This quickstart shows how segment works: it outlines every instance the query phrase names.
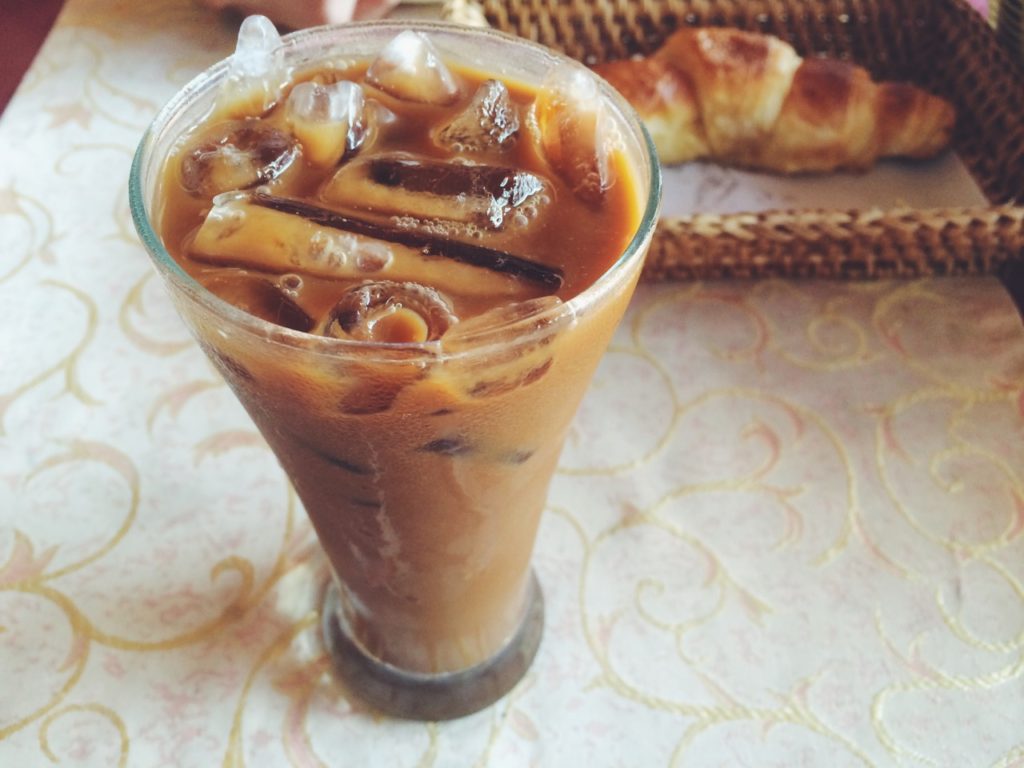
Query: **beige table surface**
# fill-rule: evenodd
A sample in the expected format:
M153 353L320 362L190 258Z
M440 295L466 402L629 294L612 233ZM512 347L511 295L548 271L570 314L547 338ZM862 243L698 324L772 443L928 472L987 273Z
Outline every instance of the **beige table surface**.
M994 279L864 284L786 283L642 286L574 425L551 494L535 557L549 606L545 641L531 674L509 697L479 715L443 725L397 722L367 712L331 678L316 629L316 599L326 568L302 512L265 444L179 322L130 226L126 188L130 155L157 107L196 72L231 51L232 24L183 0L71 0L0 123L0 672L0 766L1002 766L1024 766L1024 326Z

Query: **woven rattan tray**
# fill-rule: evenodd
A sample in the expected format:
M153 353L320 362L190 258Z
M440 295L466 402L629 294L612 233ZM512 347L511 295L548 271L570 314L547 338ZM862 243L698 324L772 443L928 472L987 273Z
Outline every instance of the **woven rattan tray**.
M701 215L662 219L644 273L648 279L782 276L856 278L1001 273L1024 256L1024 183L1024 84L1019 67L999 44L993 30L963 0L447 0L446 17L465 23L482 23L545 44L589 64L651 52L678 26L730 26L773 34L790 42L802 56L821 55L851 60L867 68L876 79L911 81L954 102L959 116L953 147L991 204L987 207L883 210L781 210L745 214Z

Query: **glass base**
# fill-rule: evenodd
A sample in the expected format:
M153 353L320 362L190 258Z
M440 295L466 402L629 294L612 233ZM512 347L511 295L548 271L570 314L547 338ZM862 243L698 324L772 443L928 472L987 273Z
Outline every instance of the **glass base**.
M503 649L488 661L458 672L435 674L410 673L372 657L347 634L340 619L341 597L334 581L329 584L322 611L322 631L327 650L340 677L351 692L383 713L403 718L427 721L448 720L472 714L497 701L512 689L530 667L541 641L544 619L544 600L536 575L531 572L528 589L526 613L519 629Z

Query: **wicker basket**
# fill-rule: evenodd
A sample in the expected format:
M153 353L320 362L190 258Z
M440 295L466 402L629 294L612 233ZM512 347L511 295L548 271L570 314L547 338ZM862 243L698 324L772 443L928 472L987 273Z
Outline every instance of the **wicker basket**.
M823 55L851 60L867 68L876 79L911 81L954 102L959 114L953 146L989 200L990 207L931 210L796 210L724 215L701 215L662 219L644 273L648 279L784 276L843 278L903 277L1004 272L1024 255L1024 185L1024 90L1021 71L982 18L962 0L448 0L446 15L457 22L487 24L558 49L588 64L654 51L677 26L730 26L773 34L790 42L803 55Z

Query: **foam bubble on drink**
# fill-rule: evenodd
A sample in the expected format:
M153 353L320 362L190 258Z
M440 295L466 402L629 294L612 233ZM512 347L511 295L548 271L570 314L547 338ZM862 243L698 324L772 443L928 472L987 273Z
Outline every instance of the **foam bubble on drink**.
M534 119L540 135L542 149L548 162L580 199L592 204L599 204L614 181L610 159L616 140L612 122L599 92L596 78L578 67L560 64L551 70L538 93L534 106Z
M362 88L355 83L342 81L326 85L310 82L299 83L291 90L286 105L286 114L291 130L302 145L306 158L315 165L329 167L337 164L346 153L356 150L361 144L365 135L365 100Z
M370 273L379 272L387 268L394 259L394 253L382 242L364 241L357 244L354 256L355 267L361 272Z
M509 149L515 142L520 128L519 109L512 101L506 86L498 80L486 80L479 88L466 108L435 132L435 142L455 152L477 152Z
M470 222L440 219L427 219L410 216L400 216L391 217L391 221L397 228L415 232L436 238L440 241L479 240L485 238L485 232L480 226Z
M545 207L551 203L551 196L543 192L531 198L525 203L518 207L512 220L515 225L521 228L529 225L538 217Z
M302 290L304 283L302 276L294 273L287 273L279 278L276 284L281 291L293 299L297 299Z
M315 233L309 238L306 256L307 263L330 270L340 271L347 259L346 255L347 251L342 242L342 236L320 231Z
M240 27L234 52L228 62L228 73L221 91L222 106L235 116L256 116L264 113L277 102L288 77L284 61L284 53L280 37L274 25L266 16L252 15L244 19Z
M391 250L385 243L367 239L350 233L320 229L309 238L308 259L305 263L307 267L314 266L333 272L348 274L355 277L357 273L374 273L382 271L392 264L394 256Z
M460 89L456 79L445 65L433 44L427 37L417 31L407 30L397 35L381 51L366 73L367 82L394 97L402 100L439 105L451 104L460 96Z

